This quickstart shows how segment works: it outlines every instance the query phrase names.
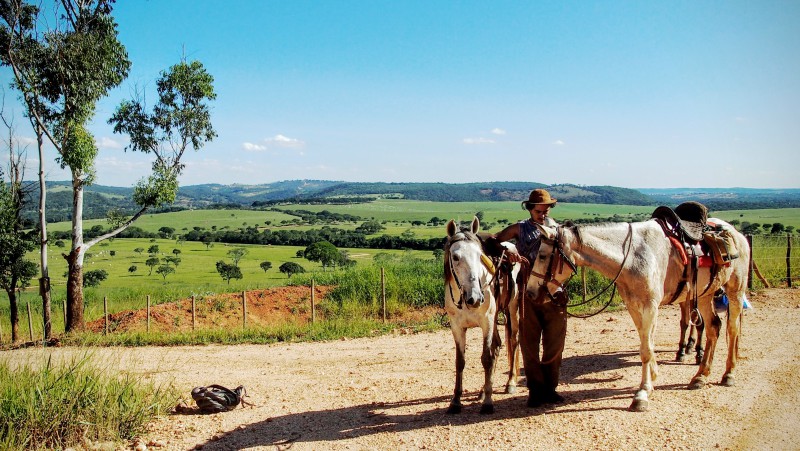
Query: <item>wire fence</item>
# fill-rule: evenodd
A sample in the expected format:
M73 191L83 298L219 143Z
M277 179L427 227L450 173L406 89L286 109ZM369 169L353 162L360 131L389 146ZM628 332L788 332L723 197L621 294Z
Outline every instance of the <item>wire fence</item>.
M751 244L752 258L750 277L748 286L753 289L775 287L789 288L798 286L800 282L800 237L793 235L785 235L769 234L767 235L747 235L748 240Z

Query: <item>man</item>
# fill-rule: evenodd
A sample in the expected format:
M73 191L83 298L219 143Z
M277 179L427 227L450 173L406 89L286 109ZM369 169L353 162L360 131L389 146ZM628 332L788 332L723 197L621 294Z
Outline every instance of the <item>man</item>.
M555 302L542 290L542 294L537 300L525 295L520 322L520 344L529 394L527 405L531 407L538 407L543 404L560 403L565 399L555 391L558 385L567 326L566 293L561 291L554 295ZM557 201L545 189L536 189L530 192L528 201L522 201L522 207L529 212L530 218L511 225L493 236L500 241L515 241L518 253L509 252L509 258L513 263L527 259L531 264L535 261L541 242L541 233L536 225L557 226L556 222L548 216L550 209L554 207Z

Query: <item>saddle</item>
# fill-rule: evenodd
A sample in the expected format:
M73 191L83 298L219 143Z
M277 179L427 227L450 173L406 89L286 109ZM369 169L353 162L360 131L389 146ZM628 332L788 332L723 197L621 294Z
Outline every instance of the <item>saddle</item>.
M703 205L697 202L690 201L682 203L673 210L666 206L660 206L655 209L651 217L658 220L661 224L668 236L673 236L683 243L695 244L703 240L703 234L707 227L707 208Z
M738 254L733 237L723 226L708 222L706 206L697 202L692 201L682 203L673 210L665 206L658 206L651 216L659 223L672 244L680 254L685 269L679 287L670 303L674 302L691 277L695 280L697 276L697 267L708 267L712 270L709 285L704 292L710 288L717 273L719 267L729 265L731 260L737 258ZM695 285L696 280L691 284Z

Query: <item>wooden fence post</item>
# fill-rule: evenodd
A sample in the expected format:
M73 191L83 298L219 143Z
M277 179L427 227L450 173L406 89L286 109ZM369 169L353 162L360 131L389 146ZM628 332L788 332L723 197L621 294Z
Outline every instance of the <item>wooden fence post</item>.
M791 272L791 252L792 244L791 235L787 234L787 241L786 264L786 277L788 289L792 287Z
M63 310L63 316L65 329L66 329L67 319L67 310L66 299L65 299L62 304Z
M104 296L103 302L104 312L104 334L107 335L108 333L108 311L107 300L107 296Z
M247 328L246 327L247 317L247 308L246 304L247 302L246 295L246 291L242 291L242 309L243 317L242 315L243 321L243 329Z
M310 296L311 304L311 321L313 325L315 322L315 283L313 277L311 280L311 298Z
M386 311L386 304L385 281L385 274L384 269L385 268L381 267L381 293L382 313L382 317L384 324L387 318Z
M27 302L27 311L28 317L29 333L31 342L33 342L33 337L32 322L32 318L30 306L30 302Z
M191 300L192 323L192 330L195 331L196 327L196 310L195 295L192 295Z
M151 318L151 314L150 310L151 304L150 295L147 295L146 298L147 303L146 307L147 321L147 330L148 334L150 332Z

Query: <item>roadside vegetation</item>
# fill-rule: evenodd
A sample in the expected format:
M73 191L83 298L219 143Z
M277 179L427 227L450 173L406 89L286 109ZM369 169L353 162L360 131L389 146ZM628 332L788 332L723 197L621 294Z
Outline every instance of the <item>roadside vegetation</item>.
M92 444L108 442L117 443L129 440L144 432L147 424L154 416L166 414L175 404L180 395L170 386L158 386L126 373L120 374L100 368L93 363L91 352L67 362L57 363L47 359L36 362L11 362L6 358L0 360L0 448L14 450L85 448Z

